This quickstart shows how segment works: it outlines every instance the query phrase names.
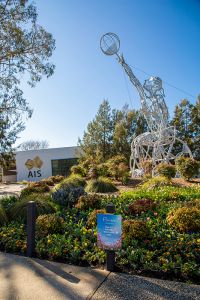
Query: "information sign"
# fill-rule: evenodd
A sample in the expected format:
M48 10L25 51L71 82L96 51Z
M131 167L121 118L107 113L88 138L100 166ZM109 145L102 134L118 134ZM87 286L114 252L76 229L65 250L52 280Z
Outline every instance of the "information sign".
M97 233L98 231L97 239L97 243L98 247L107 250L116 250L121 248L121 243L122 225L121 227L122 220L121 215L107 214L97 214Z

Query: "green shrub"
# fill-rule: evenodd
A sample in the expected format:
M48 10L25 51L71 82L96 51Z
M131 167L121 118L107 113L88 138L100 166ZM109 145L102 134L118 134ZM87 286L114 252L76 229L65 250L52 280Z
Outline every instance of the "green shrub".
M132 239L136 239L141 240L149 236L149 231L145 221L137 220L126 220L124 221L123 222L123 239L130 242Z
M53 213L56 211L55 210L50 202L51 201L51 197L49 195L41 194L35 193L37 194L31 194L28 196L20 197L19 201L16 202L11 208L9 213L10 217L12 220L16 220L20 219L21 220L26 221L27 217L27 205L29 201L35 201L36 203L36 216L42 215L45 214Z
M97 179L95 181L95 179L88 181L86 188L87 193L88 192L95 193L101 193L116 192L118 190L114 184L113 185L112 181L106 178L99 178Z
M79 197L78 202L76 205L76 208L83 210L87 210L91 208L96 208L96 209L101 207L101 196L94 194L86 194L88 195L83 195Z
M75 165L70 168L72 169L70 169L72 174L75 175L79 175L83 177L87 176L86 175L86 170L80 165Z
M142 188L146 190L149 190L154 189L160 187L168 186L172 185L171 181L167 178L163 176L159 176L151 178L148 180L143 184L142 183Z
M168 224L175 228L178 231L182 233L186 232L199 232L200 230L200 209L197 207L182 207L178 208L171 210L167 216L167 220Z
M64 225L64 219L61 217L55 214L44 214L46 215L41 215L37 218L36 223L37 238L42 238L48 235L49 234L58 233L62 233L62 232Z
M105 214L106 212L106 210L104 209L98 209L100 210L95 210L90 214L88 219L87 222L87 226L90 227L90 228L98 226L97 225L97 214Z
M72 175L68 177L55 186L55 189L53 190L63 189L67 189L71 187L84 187L86 184L86 180L83 178L77 175Z
M15 223L13 222L8 225L3 227L0 227L0 251L6 251L14 253L25 253L27 248L26 242L27 240L27 234L25 228L25 226L19 223Z
M140 213L145 212L149 210L154 210L156 206L156 203L151 199L139 199L137 200L130 205L129 205L128 209L128 213L132 214L133 215L138 214L142 214Z
M166 163L160 163L157 167L158 174L167 178L170 179L174 177L175 177L176 173L176 169L174 165Z
M127 165L126 158L122 155L116 155L107 161L108 171L111 177L112 177L117 180L123 177L125 173L127 173L128 168Z
M47 178L50 179L54 182L54 184L61 182L63 180L64 180L65 177L61 175L57 175L55 176L51 176Z
M54 181L50 178L46 178L44 179L40 180L49 186L54 186Z
M13 204L17 202L19 198L16 196L6 196L1 198L0 199L0 205L6 210L4 211L8 211L13 205Z
M144 171L144 173L145 177L150 178L152 177L152 173L153 167L152 160L146 160L140 163L140 169L141 167Z
M177 170L180 173L181 177L187 180L189 180L195 176L198 175L199 170L200 166L200 162L197 161L189 157L190 158L188 158L181 156L178 158L177 158L175 162Z
M98 176L105 177L109 176L108 165L107 163L100 163L102 164L98 164L97 167L97 172Z
M97 165L94 164L91 166L90 167L87 174L87 179L97 179L99 176L99 171Z
M7 221L7 216L5 210L1 205L0 208L0 226L2 226L6 224L8 220Z
M25 197L23 196L27 196L33 193L42 193L49 192L50 190L49 186L44 182L40 181L40 182L31 183L21 191L21 195L19 196Z

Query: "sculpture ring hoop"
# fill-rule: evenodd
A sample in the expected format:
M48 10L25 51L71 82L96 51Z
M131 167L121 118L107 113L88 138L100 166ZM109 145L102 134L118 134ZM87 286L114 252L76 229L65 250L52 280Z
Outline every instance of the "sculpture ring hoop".
M103 35L100 40L100 47L103 53L107 55L113 55L118 53L120 46L120 40L118 36L114 33L112 33L111 32Z

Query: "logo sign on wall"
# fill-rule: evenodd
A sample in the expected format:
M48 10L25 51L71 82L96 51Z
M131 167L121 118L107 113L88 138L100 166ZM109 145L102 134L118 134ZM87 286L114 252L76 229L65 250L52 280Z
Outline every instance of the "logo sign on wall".
M29 159L25 162L25 165L28 170L29 170L28 177L28 178L41 177L41 172L40 168L42 167L43 163L43 162L40 158L39 156L36 156L33 160ZM34 171L31 169L36 168L39 170L34 170Z
M97 238L97 244L99 248L106 250L116 250L121 248L122 244L122 237L121 239L122 231L122 220L121 215L105 214L97 214L97 229L98 233Z

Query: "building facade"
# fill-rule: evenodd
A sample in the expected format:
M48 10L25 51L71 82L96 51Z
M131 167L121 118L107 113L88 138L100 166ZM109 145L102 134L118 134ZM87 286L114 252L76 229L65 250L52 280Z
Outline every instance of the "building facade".
M80 147L64 147L62 148L55 148L36 150L20 151L16 152L16 163L17 177L17 181L38 181L42 179L46 178L50 176L58 175L69 176L71 166L77 164L77 161L80 156Z

